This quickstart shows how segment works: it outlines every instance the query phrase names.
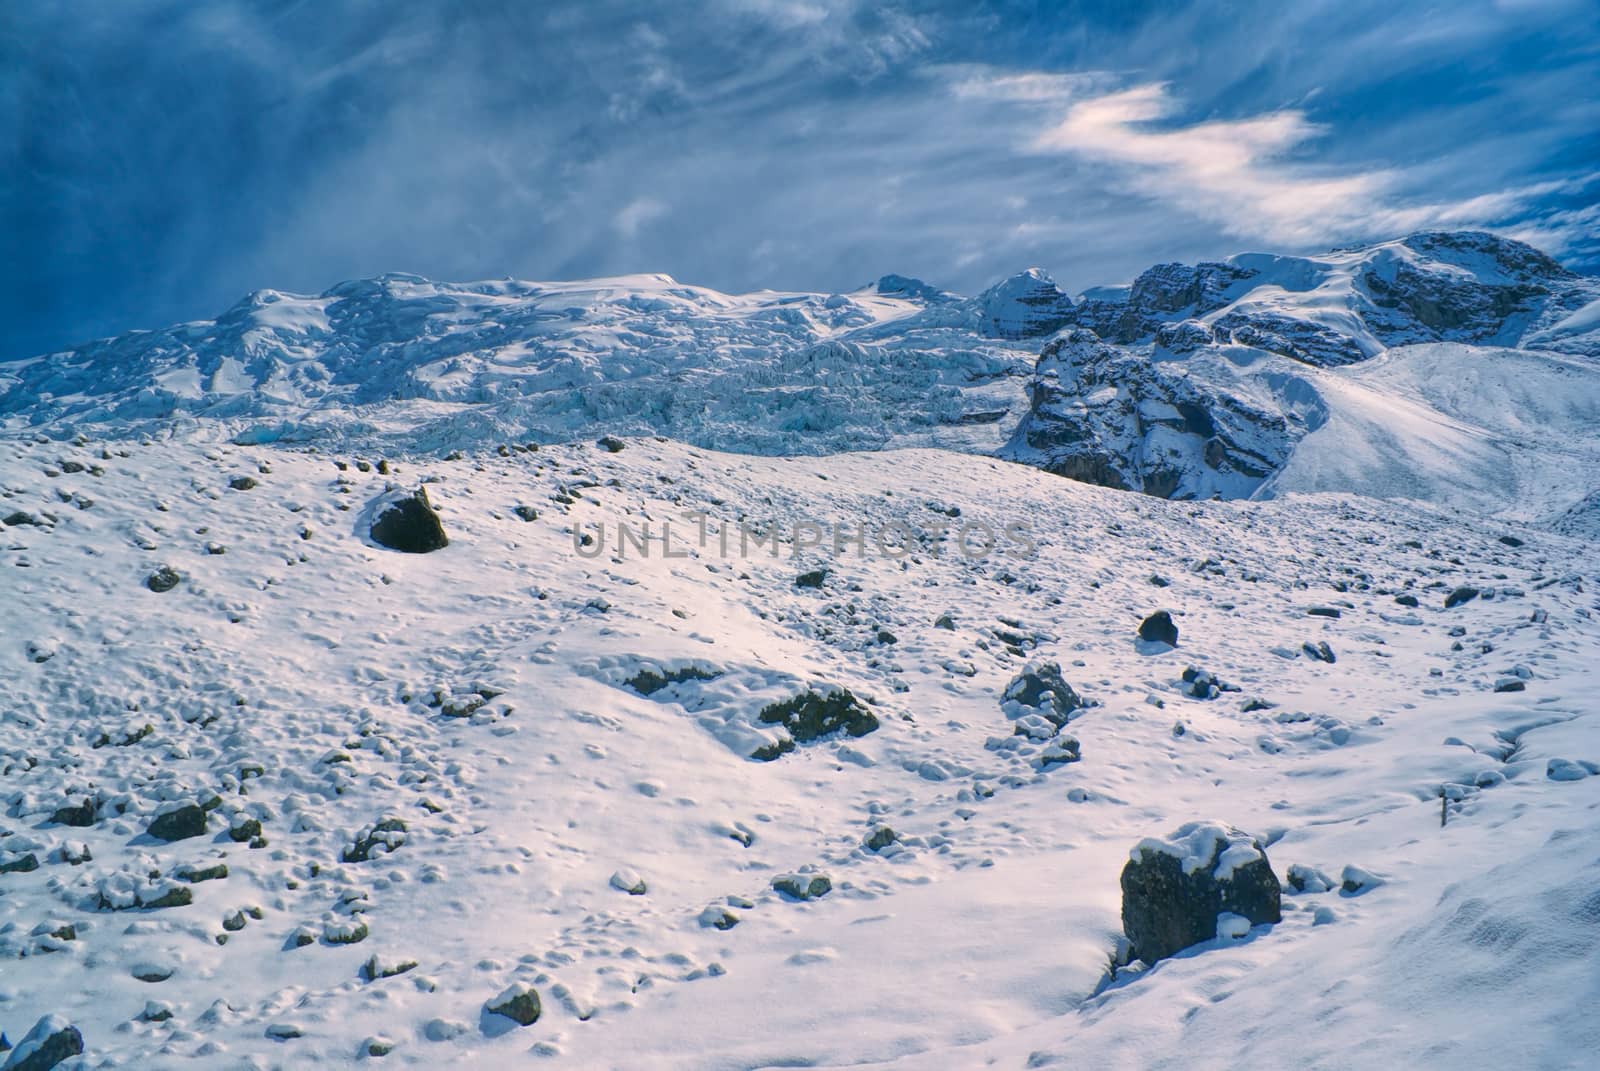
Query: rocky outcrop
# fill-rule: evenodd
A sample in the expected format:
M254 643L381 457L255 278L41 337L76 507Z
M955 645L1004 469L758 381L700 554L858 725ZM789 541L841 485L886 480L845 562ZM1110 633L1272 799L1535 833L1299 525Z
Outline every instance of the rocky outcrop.
M1029 389L1030 409L1001 455L1077 480L1169 498L1244 497L1286 462L1291 446L1305 431L1304 420L1256 405L1241 395L1214 389L1184 368L1164 365L1108 344L1086 328L1074 328L1059 335L1044 347Z
M984 332L994 337L1014 339L1047 336L1072 321L1073 303L1044 270L1032 268L998 283L979 296L977 302L982 314Z

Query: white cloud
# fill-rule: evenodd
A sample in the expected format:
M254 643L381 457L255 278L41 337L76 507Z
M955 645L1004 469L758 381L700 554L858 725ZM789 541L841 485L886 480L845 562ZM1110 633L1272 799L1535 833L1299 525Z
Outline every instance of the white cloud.
M1571 180L1528 184L1457 200L1433 201L1419 194L1437 178L1423 169L1332 167L1307 160L1310 148L1325 131L1301 110L1288 108L1242 118L1172 123L1181 106L1163 83L1147 83L1070 102L1064 117L1035 137L1031 147L1038 152L1067 154L1109 165L1133 192L1213 225L1234 236L1294 248L1381 237L1433 228L1491 227L1520 220L1540 200L1571 186ZM1582 219L1521 231L1558 250L1572 243L1568 234Z
M664 216L667 211L666 206L660 201L650 197L641 197L632 201L619 211L614 218L613 223L614 228L623 238L634 239L643 226Z

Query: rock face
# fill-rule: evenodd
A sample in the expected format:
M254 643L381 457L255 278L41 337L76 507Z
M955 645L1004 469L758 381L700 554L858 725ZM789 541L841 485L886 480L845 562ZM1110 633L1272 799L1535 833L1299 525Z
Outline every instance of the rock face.
M9 1055L3 1066L5 1071L48 1071L71 1057L82 1054L85 1050L81 1033L64 1018L56 1015L49 1015L40 1019Z
M1330 419L1324 381L1306 371L1356 365L1392 347L1455 343L1592 355L1600 352L1600 322L1582 310L1600 298L1600 282L1569 271L1529 246L1480 232L1416 234L1396 241L1304 258L1246 254L1222 263L1157 265L1128 287L1099 292L1067 310L1062 333L1045 346L1029 387L1029 410L1001 455L1079 480L1171 498L1247 497L1283 468L1297 443Z
M1258 925L1280 921L1281 888L1259 841L1235 829L1216 822L1193 822L1182 827L1166 839L1148 838L1133 849L1121 875L1123 928L1136 957L1150 963L1217 936L1218 914L1231 913Z
M1081 481L1168 498L1245 497L1286 462L1292 445L1320 418L1320 412L1275 411L1271 404L1258 404L1246 392L1215 390L1184 367L1156 364L1135 352L1109 345L1081 326L1062 333L1044 347L1029 388L1029 411L1000 455Z
M448 539L438 516L429 502L425 489L420 488L408 496L391 498L379 505L375 513L370 532L373 541L388 548L407 553L427 553L441 549L448 545Z

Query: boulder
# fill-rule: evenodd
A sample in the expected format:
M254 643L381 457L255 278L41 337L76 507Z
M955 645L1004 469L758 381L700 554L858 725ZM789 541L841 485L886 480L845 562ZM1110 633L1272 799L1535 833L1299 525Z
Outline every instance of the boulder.
M536 1023L542 1013L542 1004L537 991L531 987L514 982L497 996L486 1002L485 1009L492 1014L503 1016L522 1026L528 1026Z
M4 1071L48 1071L73 1056L80 1055L85 1051L80 1031L60 1015L48 1015L41 1018L10 1054L4 1065Z
M1479 590L1475 587L1463 585L1452 590L1446 597L1443 607L1450 609L1470 601L1480 594Z
M1159 610L1146 617L1141 623L1137 632L1142 641L1153 643L1162 643L1172 646L1177 646L1179 632L1168 611Z
M1165 839L1147 838L1133 849L1121 875L1123 928L1136 957L1150 964L1218 935L1218 916L1224 912L1243 917L1254 925L1280 922L1281 888L1259 840L1218 822L1190 822Z
M162 811L149 823L148 832L157 839L170 842L203 835L206 831L207 813L199 804L185 803Z
M383 546L406 553L426 553L442 549L449 543L439 517L429 502L424 487L409 495L393 497L381 503L375 513L370 532L373 541Z
M183 579L183 575L171 567L163 565L145 579L145 586L153 592L163 593L173 590Z

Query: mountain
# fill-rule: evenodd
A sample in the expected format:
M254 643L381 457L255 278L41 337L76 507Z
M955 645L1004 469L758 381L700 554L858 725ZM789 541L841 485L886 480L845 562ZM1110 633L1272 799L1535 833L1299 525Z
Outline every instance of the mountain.
M1511 511L1524 519L1555 519L1594 489L1600 445L1600 280L1572 273L1530 247L1483 233L1429 234L1308 259L1246 254L1220 263L1157 266L1123 292L1083 302L1073 309L1072 326L1046 344L1031 382L1029 411L1000 455L1074 478L1169 498L1248 497L1297 489L1404 495Z
M996 455L1077 479L1172 498L1245 498L1297 489L1412 494L1480 509L1497 494L1517 518L1558 523L1595 491L1597 371L1600 354L1600 279L1575 274L1530 246L1481 232L1428 233L1306 258L1247 253L1219 263L1156 265L1125 287L1102 287L1072 299L1041 269L1028 269L969 299L897 274L847 294L726 294L651 274L571 283L491 282L452 285L399 274L343 284L315 297L261 290L216 319L120 336L61 353L0 364L0 426L52 436L177 434L240 443L310 442L441 453L484 444L563 441L602 434L660 434L708 448L779 456L926 445ZM1516 391L1518 403L1463 410L1449 401L1456 378ZM1497 472L1516 474L1496 492Z

